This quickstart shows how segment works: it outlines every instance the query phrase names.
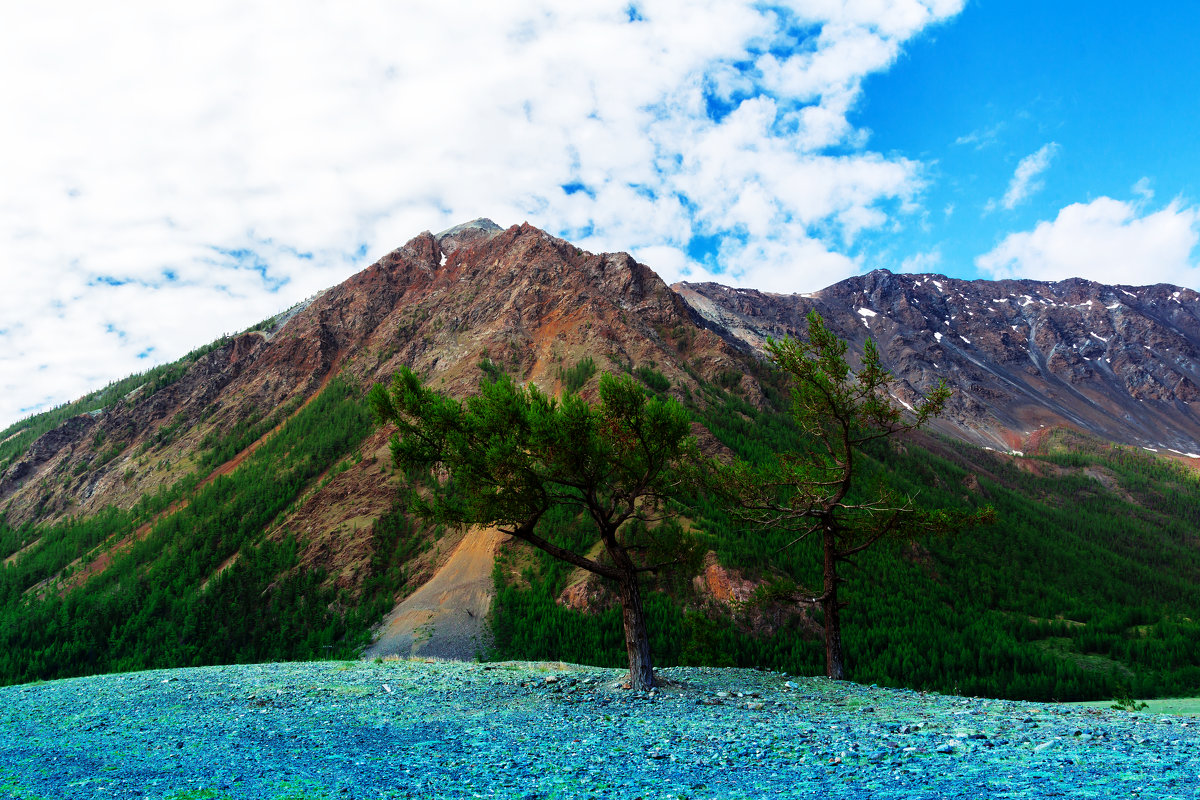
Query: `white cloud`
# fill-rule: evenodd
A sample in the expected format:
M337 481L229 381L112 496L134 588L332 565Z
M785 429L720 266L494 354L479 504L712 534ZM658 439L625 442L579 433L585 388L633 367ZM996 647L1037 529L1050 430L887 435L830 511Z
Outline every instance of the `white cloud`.
M1132 192L1144 201L1148 202L1154 198L1154 192L1150 178L1144 176L1137 181L1132 187Z
M1000 134L1006 123L998 123L994 125L974 130L964 135L957 137L954 141L954 145L971 145L976 150L982 150L995 144L999 141Z
M730 272L719 275L718 280L729 285L752 287L765 291L791 293L825 287L848 276L862 271L860 261L829 249L821 242L797 230L792 235L775 239L760 239L743 242L728 239L720 252L720 258Z
M941 252L936 248L929 251L916 253L904 259L900 266L900 273L925 273L934 272L941 265L943 258Z
M1200 238L1200 209L1184 206L1178 199L1157 212L1141 216L1134 205L1107 197L1101 197L1089 203L1076 203L1062 209L1054 221L1042 221L1032 231L1010 234L995 249L976 258L976 264L982 272L994 278L1028 278L1053 281L1079 276L1109 284L1151 284L1160 282L1200 288L1200 269L1191 256Z
M1024 158L1019 162L1010 181L1008 188L1001 201L1003 207L1010 210L1044 187L1044 183L1039 177L1048 169L1060 146L1051 141Z
M852 273L860 265L839 251L909 207L921 186L921 164L866 150L867 134L849 121L866 75L892 65L906 40L961 10L962 0L793 0L769 8L743 0L604 0L576 4L355 0L334 5L310 0L289 4L219 0L193 5L132 0L114 5L47 0L8 8L0 34L0 73L21 78L0 82L0 275L6 286L0 309L0 427L39 403L68 401L84 388L175 356L339 281L423 229L437 230L480 215L507 224L526 220L594 249L673 253L660 267L667 278L718 270L723 280L799 290ZM696 237L728 237L715 264L679 259ZM113 303L130 305L118 318L124 337L106 332Z

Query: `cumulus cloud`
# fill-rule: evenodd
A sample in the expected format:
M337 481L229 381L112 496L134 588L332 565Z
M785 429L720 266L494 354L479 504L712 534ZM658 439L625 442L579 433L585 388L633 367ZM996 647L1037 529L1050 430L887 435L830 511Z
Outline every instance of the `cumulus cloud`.
M1012 209L1043 188L1044 184L1040 177L1049 167L1059 148L1058 143L1050 142L1024 158L1018 164L1000 204L1006 209Z
M6 285L0 311L0 426L41 405L69 400L85 388L178 355L227 331L238 330L352 273L417 233L485 215L504 225L527 220L592 249L635 251L671 279L701 273L791 290L811 289L860 268L843 250L912 202L921 186L921 164L866 150L867 134L848 121L867 75L893 64L905 40L961 11L962 0L795 0L767 6L740 0L469 3L442 0L267 3L223 0L191 5L133 0L115 5L50 0L10 8L0 29L0 71L17 79L0 82L0 265ZM697 256L696 238L724 243Z
M1107 197L1101 197L1089 203L1076 203L1062 209L1054 221L1042 221L1031 231L1010 234L995 249L976 258L976 264L983 273L995 278L1028 278L1051 281L1083 276L1103 283L1143 285L1163 282L1200 289L1200 270L1192 256L1200 236L1200 209L1185 206L1177 199L1161 210L1142 216L1135 205Z

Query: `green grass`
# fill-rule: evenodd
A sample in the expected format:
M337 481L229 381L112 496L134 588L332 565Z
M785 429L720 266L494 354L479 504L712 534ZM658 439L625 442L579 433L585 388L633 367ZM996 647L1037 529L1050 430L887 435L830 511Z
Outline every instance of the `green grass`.
M1200 716L1200 697L1185 697L1181 698L1167 698L1138 700L1147 704L1147 709L1130 713L1147 714L1162 714L1186 716ZM1111 700L1106 701L1087 701L1066 703L1062 705L1083 708L1110 709L1115 702Z
M1038 647L1058 658L1084 671L1114 675L1123 679L1131 678L1134 674L1125 664L1113 659L1102 655L1079 653L1073 649L1074 640L1068 637L1049 637L1033 643Z

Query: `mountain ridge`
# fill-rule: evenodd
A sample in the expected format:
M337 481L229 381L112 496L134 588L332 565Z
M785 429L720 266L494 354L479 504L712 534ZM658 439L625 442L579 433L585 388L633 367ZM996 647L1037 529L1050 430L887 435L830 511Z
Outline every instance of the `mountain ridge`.
M450 393L470 392L478 379L477 363L484 359L551 392L559 391L563 371L591 355L608 357L604 369L648 368L663 375L674 394L698 389L697 380L724 381L757 406L765 401L753 367L768 336L803 336L808 311L818 311L855 354L870 335L896 378L896 399L910 407L941 378L956 392L945 415L930 428L979 446L1022 453L1037 431L1065 424L1117 443L1183 456L1200 454L1200 293L1175 286L1107 286L1087 281L974 281L875 270L812 293L784 295L711 283L666 285L652 270L623 253L593 255L528 224L503 228L482 217L435 234L420 234L348 279L250 330L205 347L168 382L138 386L101 409L71 417L39 436L0 471L0 503L10 526L95 512L109 503L127 507L143 495L169 485L194 470L218 470L227 460L205 452L220 431L250 429L238 452L284 421L340 370L362 385L387 379L404 363ZM19 437L24 420L4 432Z
M804 335L807 312L820 311L830 328L859 352L868 335L876 340L885 364L898 379L897 398L907 405L943 377L955 391L946 415L931 427L980 446L1018 451L1037 429L1067 424L1119 443L1188 455L1200 452L1200 293L1176 286L1108 286L1075 278L1060 282L959 280L931 274L895 274L879 269L809 294L781 295L711 284L676 283L673 288L702 316L754 351L769 337Z
M479 361L488 361L553 393L559 390L564 372L592 355L609 371L656 365L676 384L695 383L688 373L712 375L737 369L744 357L715 333L692 327L692 312L655 273L626 254L589 254L528 224L502 230L488 220L476 220L436 234L424 232L350 278L256 328L222 340L185 362L170 382L139 385L98 410L71 417L35 440L0 473L0 504L7 524L13 528L95 514L108 506L131 508L143 497L189 479L201 486L236 467L256 446L310 403L336 373L363 387L388 379L404 364L428 376L442 391L470 392L479 380ZM394 488L381 466L389 460L384 432L374 432L360 446L365 457L329 478L329 483L275 524L276 535L291 529L307 540L301 562L336 567L339 586L357 590L367 561L364 525L386 513L394 501ZM699 365L679 364L680 346ZM595 392L595 381L581 389L585 395Z

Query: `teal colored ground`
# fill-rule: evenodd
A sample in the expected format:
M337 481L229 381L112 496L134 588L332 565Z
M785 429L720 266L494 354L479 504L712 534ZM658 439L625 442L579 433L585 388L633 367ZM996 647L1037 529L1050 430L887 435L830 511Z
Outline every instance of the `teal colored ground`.
M945 695L743 669L663 668L661 686L646 695L624 690L624 671L557 663L380 661L243 665L116 674L0 688L0 796L34 800L321 800L508 799L686 800L948 800L1069 798L1187 800L1199 798L1200 724L1192 717Z

